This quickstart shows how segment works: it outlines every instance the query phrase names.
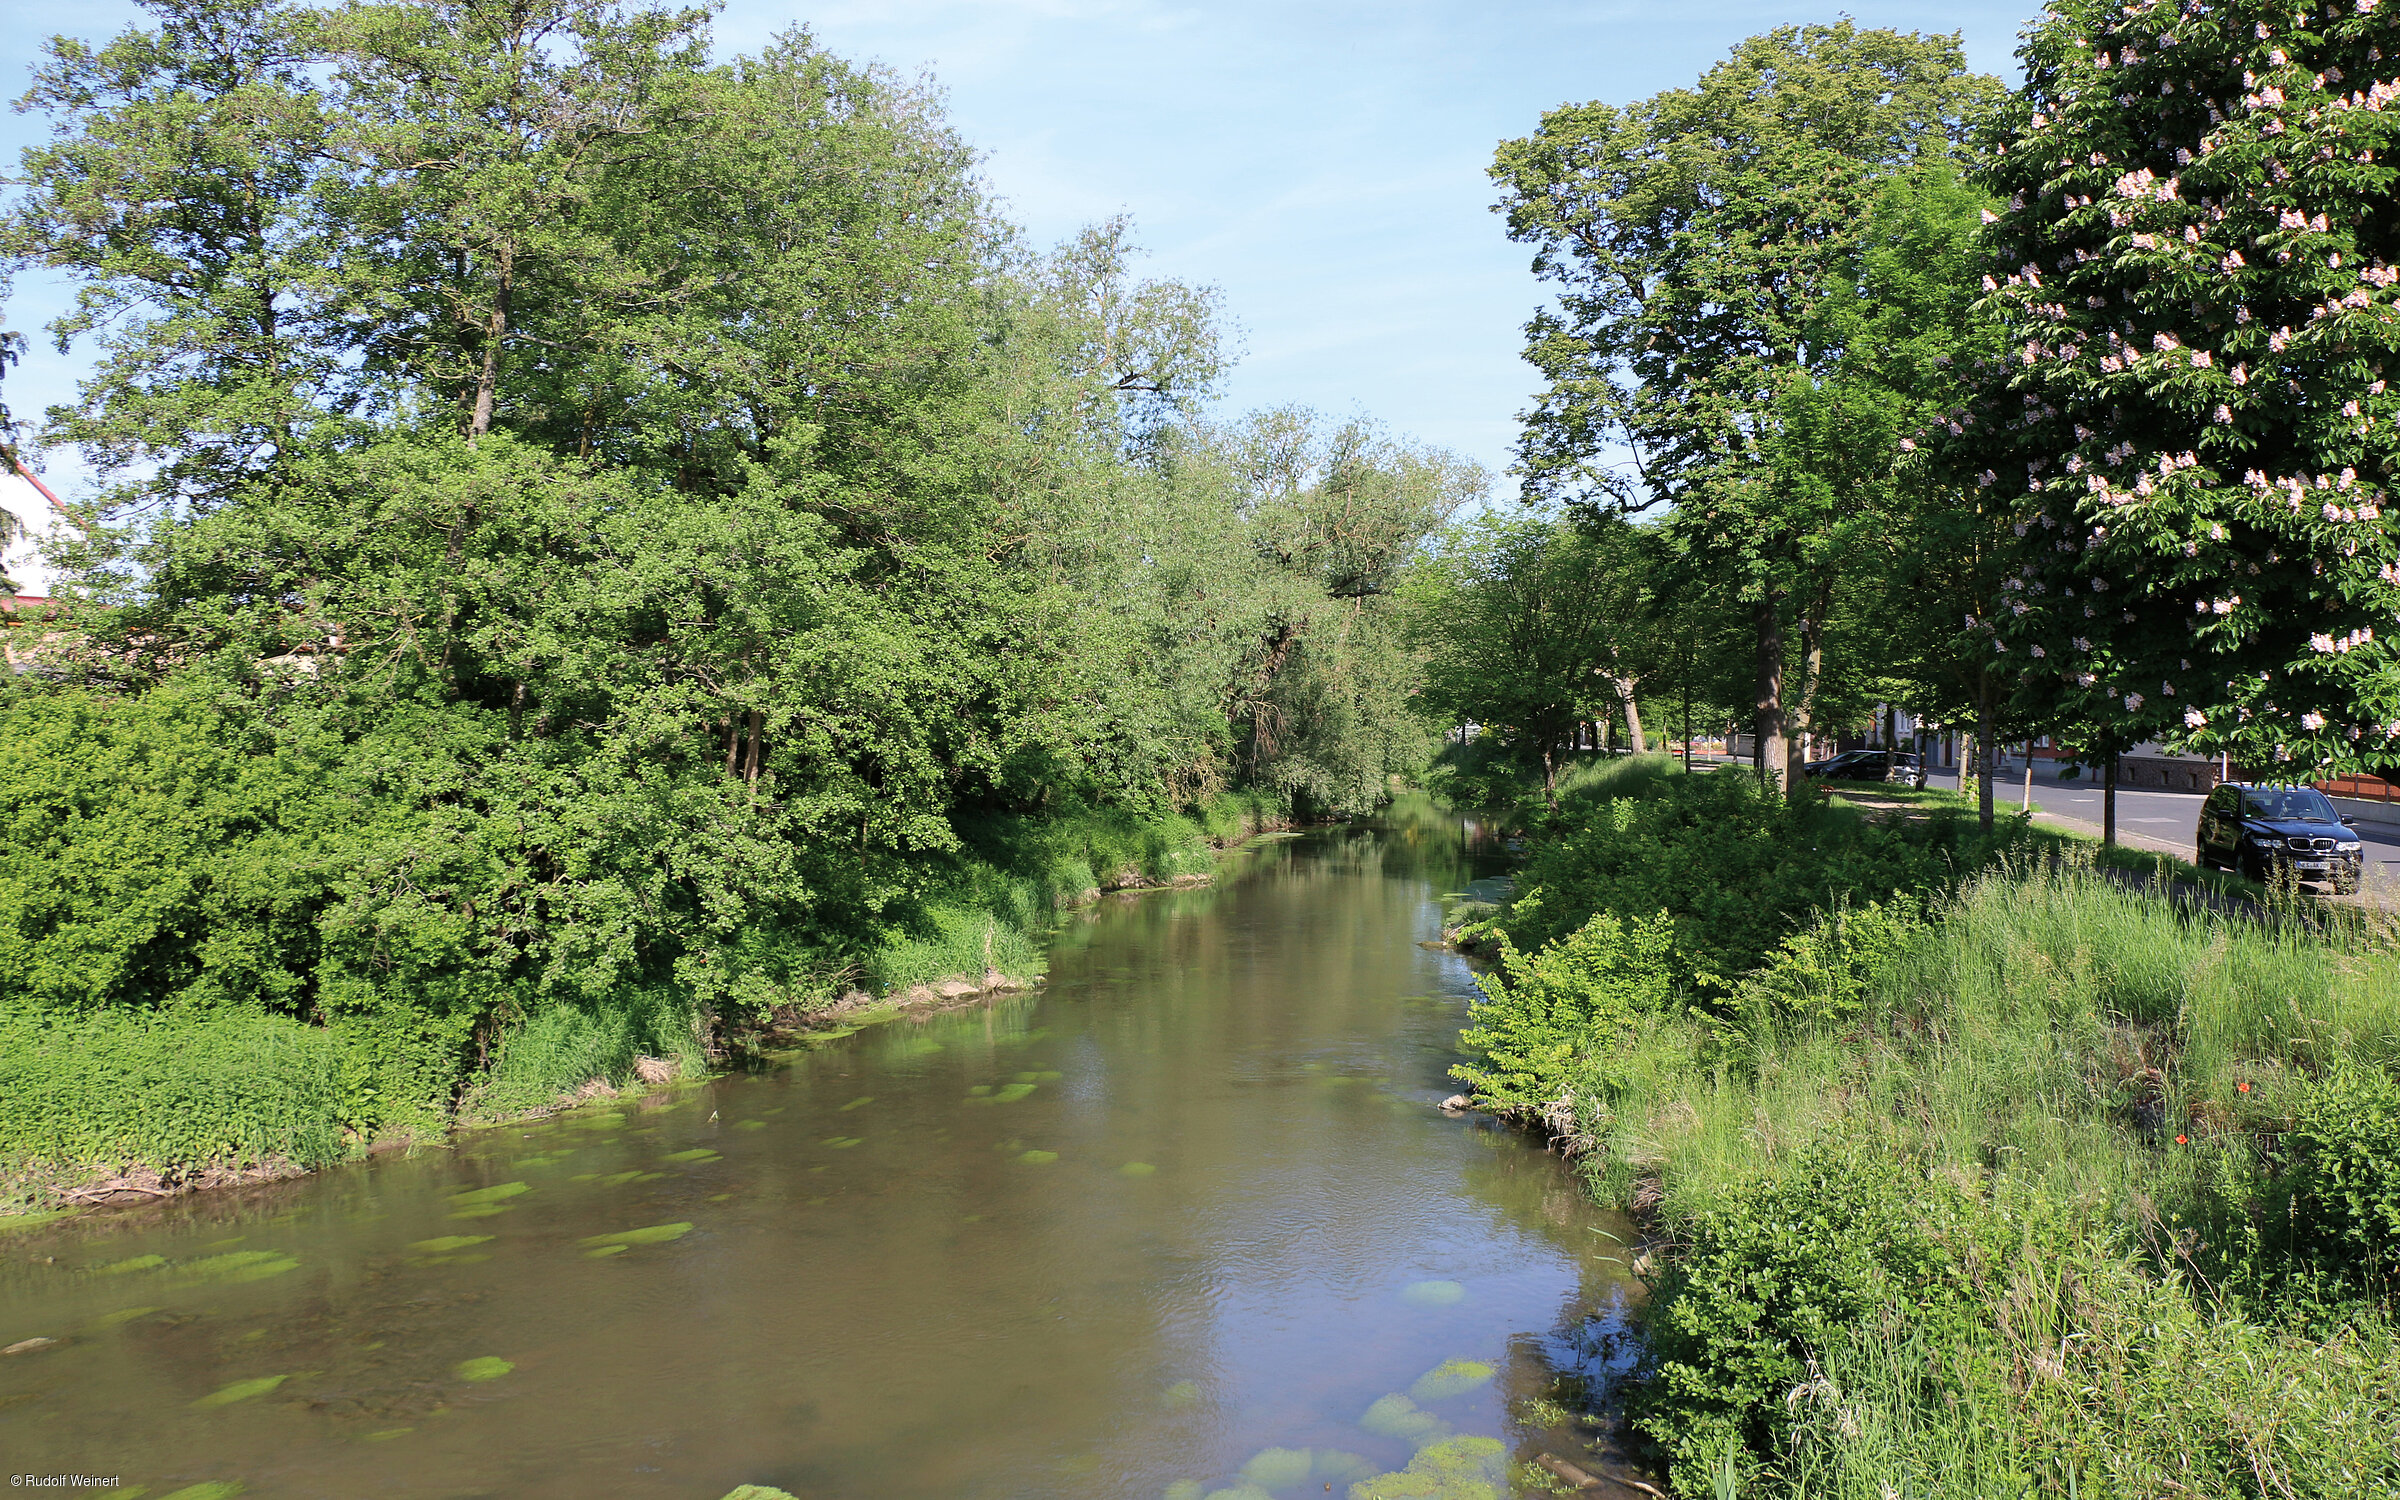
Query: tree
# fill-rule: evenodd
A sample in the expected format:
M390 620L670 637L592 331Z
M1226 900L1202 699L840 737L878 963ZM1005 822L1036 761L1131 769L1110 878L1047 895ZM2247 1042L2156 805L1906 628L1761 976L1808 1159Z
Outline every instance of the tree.
M1987 174L2006 202L1988 227L1984 308L2010 357L1978 368L1951 461L2013 515L2013 568L1990 635L2050 714L2086 726L2106 748L2150 737L2312 772L2400 761L2400 678L2391 637L2400 584L2388 498L2400 401L2386 374L2400 347L2400 218L2392 214L2400 87L2380 81L2393 30L2374 4L2163 6L2066 0L2026 35L2027 87L2008 104L2009 143Z
M1599 102L1550 111L1533 137L1503 144L1493 167L1512 238L1536 247L1535 274L1559 286L1558 303L1529 322L1527 355L1548 382L1518 449L1529 493L1589 508L1633 509L1670 502L1697 555L1730 581L1755 624L1755 713L1762 766L1780 774L1787 757L1786 630L1797 623L1805 660L1819 658L1840 548L1828 539L1857 508L1839 477L1862 466L1820 463L1848 414L1813 391L1843 353L1839 328L1857 301L1861 235L1883 181L1960 157L1970 128L1999 85L1964 70L1958 39L1858 28L1846 21L1830 27L1784 28L1742 43L1691 90L1671 90L1622 110ZM1822 418L1817 434L1786 433L1789 422Z
M21 193L0 218L0 258L53 271L80 285L75 305L49 328L62 353L77 337L99 336L105 353L72 402L48 412L41 441L73 444L112 486L111 507L214 507L237 489L302 461L321 429L338 416L353 378L342 357L341 301L330 284L315 195L326 171L327 115L310 67L319 57L320 14L276 0L158 0L156 31L130 30L102 47L54 37L19 108L51 114L53 138L24 152Z
M1411 575L1406 594L1410 632L1426 659L1422 699L1427 716L1444 723L1475 722L1505 737L1528 762L1540 766L1546 798L1555 806L1558 760L1578 726L1602 703L1624 703L1620 683L1637 663L1645 674L1655 654L1642 587L1651 561L1645 535L1619 518L1587 523L1538 513L1505 517L1481 516L1444 534Z

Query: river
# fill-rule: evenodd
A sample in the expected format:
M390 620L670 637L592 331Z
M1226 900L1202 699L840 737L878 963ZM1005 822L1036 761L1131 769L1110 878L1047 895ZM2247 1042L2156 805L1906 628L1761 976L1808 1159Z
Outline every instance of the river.
M1437 949L1439 894L1479 871L1459 821L1419 807L1413 817L1268 843L1231 858L1215 887L1113 900L1067 924L1044 991L869 1027L768 1067L642 1101L620 1100L297 1179L0 1233L0 1345L56 1340L0 1359L0 1468L103 1476L160 1497L610 1497L715 1500L741 1484L775 1485L807 1500L1141 1500L1338 1494L1448 1433L1573 1454L1573 1432L1531 1401L1607 1380L1627 1359L1624 1222L1589 1205L1559 1161L1510 1132L1438 1111L1472 979L1458 957Z

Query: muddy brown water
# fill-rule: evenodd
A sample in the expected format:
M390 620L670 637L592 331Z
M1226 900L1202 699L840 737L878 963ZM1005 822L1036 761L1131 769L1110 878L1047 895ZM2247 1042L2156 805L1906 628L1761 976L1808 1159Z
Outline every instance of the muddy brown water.
M1500 1437L1517 1457L1578 1451L1573 1428L1543 1429L1527 1399L1609 1379L1627 1360L1624 1222L1589 1206L1559 1162L1513 1134L1438 1112L1472 976L1435 938L1439 894L1486 870L1462 821L1419 808L1413 817L1270 844L1239 857L1217 887L1113 902L1069 925L1044 992L868 1028L756 1073L455 1139L452 1148L358 1163L292 1182L0 1233L0 1344L59 1342L0 1359L0 1469L119 1478L118 1494L286 1497L617 1497L712 1500L747 1482L829 1500L1343 1494L1353 1475L1402 1468L1425 1430ZM1416 1386L1417 1435L1362 1417Z

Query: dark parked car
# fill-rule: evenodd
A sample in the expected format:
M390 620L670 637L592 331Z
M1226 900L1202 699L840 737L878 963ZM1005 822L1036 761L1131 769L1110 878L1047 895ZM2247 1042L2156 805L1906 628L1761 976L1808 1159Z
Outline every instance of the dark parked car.
M2358 890L2362 868L2362 841L2356 830L2344 824L2330 799L2316 789L2226 783L2217 787L2204 802L2195 839L2200 862L2209 868L2229 868L2264 882L2282 875L2301 883L2330 885L2341 894Z
M1889 756L1890 774L1887 779L1887 752L1879 748L1844 752L1831 757L1802 764L1802 774L1812 779L1913 782L1917 776L1919 757L1911 752L1901 751Z

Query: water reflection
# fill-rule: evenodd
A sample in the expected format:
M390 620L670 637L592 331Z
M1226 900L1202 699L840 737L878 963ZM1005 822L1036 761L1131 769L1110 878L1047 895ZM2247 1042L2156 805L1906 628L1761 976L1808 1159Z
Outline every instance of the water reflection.
M254 1496L718 1496L746 1481L814 1497L1320 1495L1417 1460L1467 1471L1529 1451L1509 1412L1620 1361L1618 1222L1589 1208L1559 1165L1514 1136L1438 1113L1469 975L1453 956L1418 946L1439 932L1438 896L1486 869L1455 818L1419 804L1385 823L1262 846L1219 888L1114 901L1062 934L1048 991L856 1033L774 1070L261 1189L0 1237L0 1346L38 1335L60 1343L0 1361L0 1443L15 1470L118 1473L158 1495L201 1482L239 1482Z

